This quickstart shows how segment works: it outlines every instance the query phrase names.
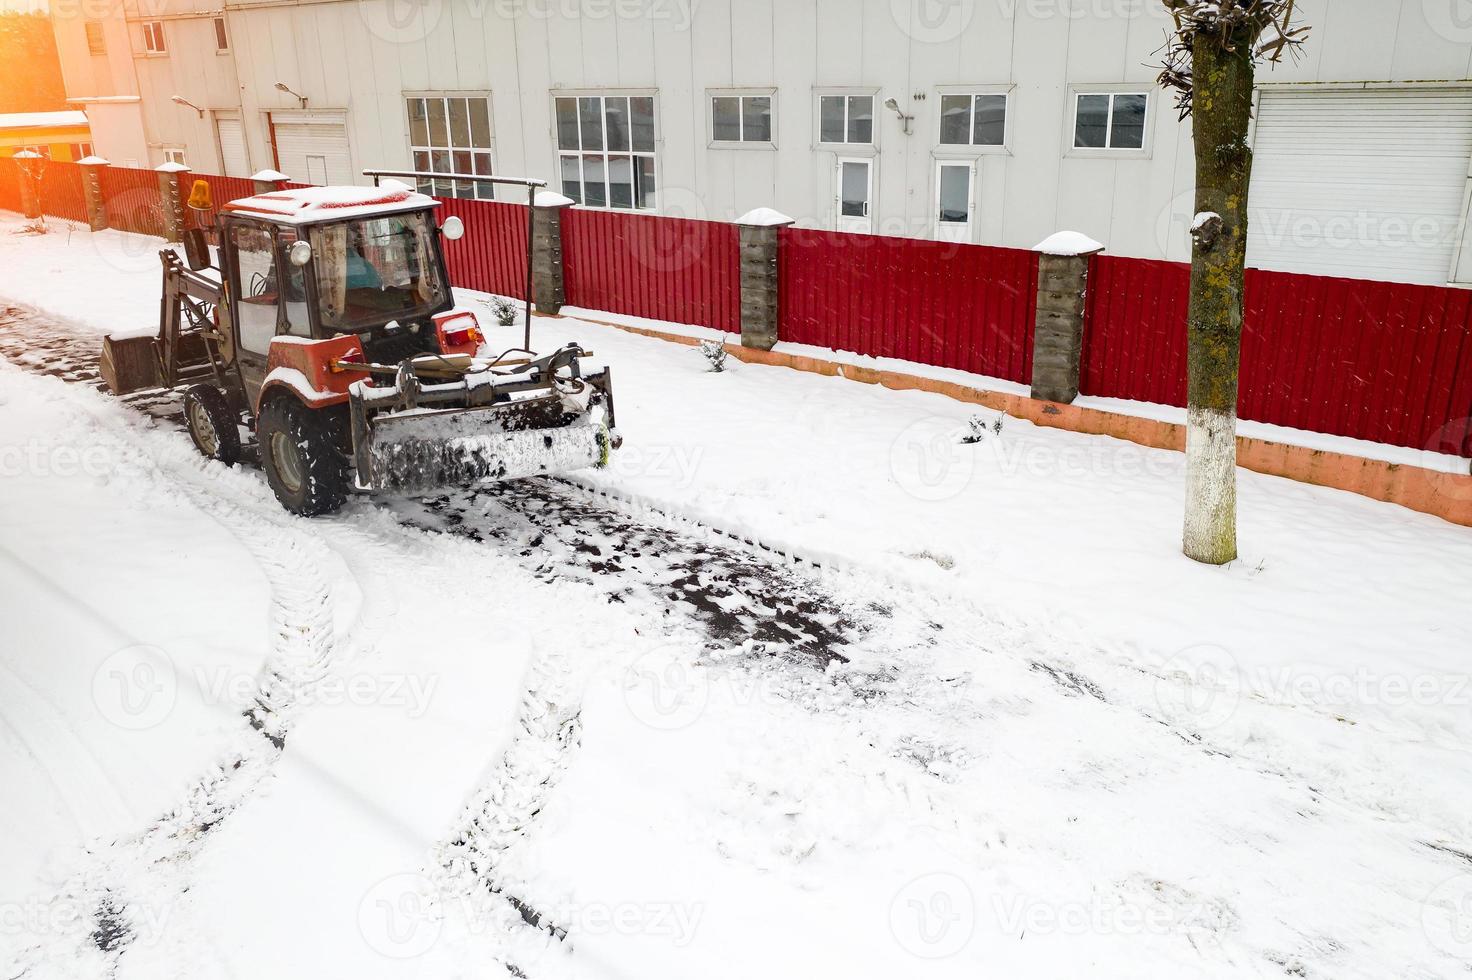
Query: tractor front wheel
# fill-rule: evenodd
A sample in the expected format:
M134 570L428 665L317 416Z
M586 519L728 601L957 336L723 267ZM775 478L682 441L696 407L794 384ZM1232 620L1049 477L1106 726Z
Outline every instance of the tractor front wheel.
M341 508L350 491L349 472L346 458L340 447L344 419L333 408L311 409L289 396L278 396L269 400L258 417L257 432L263 465L269 483L278 500L289 511L306 517L332 513Z
M241 444L238 421L221 392L211 385L193 385L186 391L183 404L186 424L193 442L201 454L229 465L237 464L241 455Z

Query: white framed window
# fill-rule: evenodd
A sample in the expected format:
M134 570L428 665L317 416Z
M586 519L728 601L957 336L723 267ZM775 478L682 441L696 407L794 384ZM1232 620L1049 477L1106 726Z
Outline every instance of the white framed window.
M185 157L185 149L177 147L167 147L162 149L164 163L169 164L187 165Z
M89 142L78 143L70 144L71 158L74 162L84 159L93 155L93 145Z
M216 43L216 47L217 53L227 53L229 50L229 41L225 17L215 17L213 20L213 26Z
M1074 132L1073 147L1077 149L1142 151L1146 148L1148 121L1149 95L1145 92L1086 92L1075 92Z
M976 147L1005 147L1008 131L1009 95L998 92L942 92L939 98L940 120L938 143L943 148Z
M85 37L89 54L98 56L106 54L106 45L103 24L99 21L85 21L84 26Z
M709 92L709 115L711 142L715 145L733 146L742 145L770 148L774 146L774 91L769 90L756 92L731 90L721 90Z
M423 172L471 174L489 176L494 173L489 95L483 94L412 94L406 96L410 147L415 171ZM457 197L489 200L494 198L494 185L486 182L435 180L419 180L420 192L446 197Z
M653 210L657 207L655 101L653 95L643 94L626 95L600 94L555 97L554 102L562 193L581 205L598 208Z
M165 54L167 50L164 34L163 21L149 21L142 24L145 51L151 54Z
M818 100L819 143L833 145L855 145L872 146L874 142L874 117L875 97L874 93L819 93Z

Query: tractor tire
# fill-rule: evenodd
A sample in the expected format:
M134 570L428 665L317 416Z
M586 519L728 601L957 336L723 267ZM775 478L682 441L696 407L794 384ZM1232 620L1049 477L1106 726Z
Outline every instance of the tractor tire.
M213 386L201 384L190 387L184 395L183 409L186 426L197 449L205 457L233 466L240 460L242 449L237 416L230 408L224 394Z
M268 400L257 421L257 434L263 467L272 490L285 509L300 516L316 516L337 512L345 502L351 489L348 461L341 447L345 432L346 416L339 408L311 409L293 397L279 395Z

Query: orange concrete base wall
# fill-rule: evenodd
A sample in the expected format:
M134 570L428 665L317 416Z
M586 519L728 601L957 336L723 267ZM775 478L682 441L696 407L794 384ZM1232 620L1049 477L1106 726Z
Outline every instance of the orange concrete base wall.
M1442 518L1456 524L1472 527L1472 475L1445 473L1338 453L1237 436L1238 465L1252 471L1346 491ZM901 390L924 390L985 407L1044 426L1123 439L1152 448L1185 451L1185 429L1183 425L980 389L940 380L773 351L763 351L729 343L724 346L731 355L744 362L779 366ZM605 321L593 321L636 334L687 345L700 343L697 338Z

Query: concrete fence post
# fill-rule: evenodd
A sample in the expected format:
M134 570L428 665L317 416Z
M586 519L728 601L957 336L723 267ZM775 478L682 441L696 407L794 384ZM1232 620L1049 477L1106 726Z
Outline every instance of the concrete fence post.
M85 205L90 229L94 232L107 229L109 225L106 204L101 185L103 169L111 164L107 160L98 156L87 156L77 162L81 170Z
M170 242L183 242L186 223L183 199L180 188L182 176L190 171L184 164L166 163L155 168L158 178L160 205L163 217L165 238Z
M253 174L250 179L253 183L253 190L255 194L261 194L270 193L281 189L280 185L290 180L288 176L274 170L266 169Z
M769 208L758 208L738 218L739 237L741 345L769 351L779 339L778 332L778 273L780 229L795 223L789 217Z
M42 209L39 183L46 163L44 156L32 150L22 150L12 155L17 167L22 214L29 219L36 219L42 217Z
M1104 246L1078 233L1064 231L1051 236L1033 249L1040 253L1039 275L1032 365L1031 396L1036 399L1067 404L1075 400L1079 392L1080 369L1089 258L1103 250Z
M564 272L562 218L564 210L574 204L573 200L559 193L543 190L535 195L531 221L532 253L533 301L539 313L558 314L566 300Z

